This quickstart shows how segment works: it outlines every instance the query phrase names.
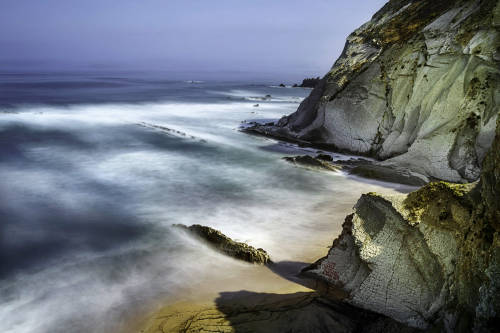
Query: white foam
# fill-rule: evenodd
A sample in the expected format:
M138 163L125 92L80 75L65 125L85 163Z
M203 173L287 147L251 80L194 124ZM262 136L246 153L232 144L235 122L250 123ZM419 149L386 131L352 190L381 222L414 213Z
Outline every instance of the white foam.
M299 168L280 160L282 154L269 152L260 148L274 142L245 135L235 129L255 109L249 103L232 101L228 103L169 103L85 105L68 107L40 107L28 108L17 114L4 114L0 119L0 128L21 125L32 130L57 131L73 136L78 142L73 145L53 139L46 142L29 141L18 146L27 162L1 166L2 191L12 202L9 208L16 211L28 221L36 221L38 212L29 203L36 201L53 203L58 211L68 212L68 216L90 214L97 204L108 202L140 223L148 232L138 238L102 251L80 251L54 258L50 264L36 271L19 274L1 283L0 294L9 295L0 299L0 332L30 332L81 331L108 332L128 314L132 314L143 306L147 309L160 301L171 301L201 290L225 291L229 288L241 288L241 276L259 268L222 256L181 233L169 231L169 225L176 223L209 225L236 239L267 250L274 260L312 261L319 248L326 253L326 247L340 230L343 219L361 193L371 191L394 192L390 189L349 179L340 174L316 172ZM277 118L294 110L297 105L290 103L267 103L254 117ZM182 132L187 136L166 134L163 141L161 128L137 126L142 122ZM256 290L265 290L267 284L257 281L244 282ZM37 234L35 223L32 231Z

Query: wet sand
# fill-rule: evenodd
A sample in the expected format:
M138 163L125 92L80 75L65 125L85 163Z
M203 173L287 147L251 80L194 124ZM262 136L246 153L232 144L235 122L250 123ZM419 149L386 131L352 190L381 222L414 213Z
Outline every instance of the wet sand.
M298 277L297 273L310 262L325 255L328 249L324 240L324 246L317 246L315 252L310 251L304 258L309 256L310 260L298 261L282 261L266 266L249 264L229 258L224 258L225 264L218 271L214 270L198 287L192 286L176 292L179 296L174 300L170 298L157 305L155 309L144 315L133 319L123 327L122 332L171 332L182 331L184 325L195 316L207 315L216 318L218 322L228 315L221 308L221 303L226 307L237 309L241 307L245 308L264 304L275 303L277 295L286 299L285 303L290 305L310 298L314 291L306 286L308 281ZM231 326L228 321L224 326ZM215 265L221 262L213 261ZM289 297L293 295L298 297Z
M275 249L279 258L288 257L294 260L279 260L268 266L253 265L214 253L211 266L221 269L211 269L200 283L176 291L176 296L157 303L155 307L145 310L142 315L124 323L120 332L138 332L145 333L198 331L203 332L233 332L248 331L271 332L280 328L285 329L289 322L298 316L322 318L323 324L327 323L332 316L332 312L328 309L331 305L325 307L315 291L308 287L314 287L315 282L297 276L301 269L325 255L334 239L340 234L344 217L348 214L355 203L338 206L338 200L333 199L318 203L318 210L321 215L311 222L311 229L316 230L310 235L306 235L304 241L299 244L280 244L280 249ZM380 193L395 193L393 185L362 179L356 179L368 186L375 186ZM348 329L357 324L350 317L337 329ZM325 206L336 207L330 214L325 214ZM273 318L273 313L280 313L279 318ZM273 251L268 251L274 260ZM256 321L262 325L253 326ZM334 319L341 315L337 312ZM251 244L259 247L258 243Z

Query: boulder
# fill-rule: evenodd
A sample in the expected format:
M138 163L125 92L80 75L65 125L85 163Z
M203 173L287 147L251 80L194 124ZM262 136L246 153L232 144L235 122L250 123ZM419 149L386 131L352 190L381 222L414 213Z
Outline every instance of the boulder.
M429 185L416 194L432 198L437 205L430 210L439 212L437 218L429 224L411 215L420 210L416 207L410 209L404 204L408 198L404 196L385 197L372 193L363 195L354 207L354 213L346 218L341 236L334 242L327 256L305 270L308 275L322 280L327 284L326 295L343 298L347 303L384 314L411 326L423 329L428 328L439 311L443 311L452 298L453 276L459 250L456 234L460 228L458 223L466 224L470 217L467 208L458 203L464 197L459 190L448 184L440 183ZM454 221L455 216L459 217L460 221Z
M244 243L235 241L215 229L197 224L189 226L181 224L176 224L173 226L187 232L206 242L208 244L213 248L218 251L234 258L252 263L261 264L268 264L272 262L266 251L261 248L257 249Z

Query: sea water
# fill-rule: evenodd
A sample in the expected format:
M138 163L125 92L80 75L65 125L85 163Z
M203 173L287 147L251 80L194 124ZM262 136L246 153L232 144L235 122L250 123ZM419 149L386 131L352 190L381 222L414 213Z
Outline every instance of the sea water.
M341 173L313 171L297 167L281 159L285 156L316 153L315 149L298 147L266 138L244 134L239 129L243 120L277 119L294 111L311 90L276 86L276 82L231 82L216 80L172 80L169 76L121 73L3 73L0 79L0 332L111 332L139 311L152 309L156 305L203 294L203 290L222 291L241 288L266 289L269 283L260 281L241 282L255 271L254 266L225 257L170 225L179 223L208 225L237 240L266 249L275 262L309 263L328 251L327 247L340 232L342 222L361 193L372 191L387 193L406 192L409 188L401 185L372 182Z

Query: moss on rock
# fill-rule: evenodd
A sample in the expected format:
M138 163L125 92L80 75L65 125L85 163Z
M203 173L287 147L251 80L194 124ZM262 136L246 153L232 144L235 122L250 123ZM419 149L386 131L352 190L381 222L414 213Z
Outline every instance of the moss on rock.
M442 181L430 183L416 191L409 194L404 201L404 207L407 213L407 218L414 223L420 221L430 224L450 229L457 228L456 224L458 220L460 224L468 224L472 208L472 202L467 195L475 185L473 184L455 184Z

